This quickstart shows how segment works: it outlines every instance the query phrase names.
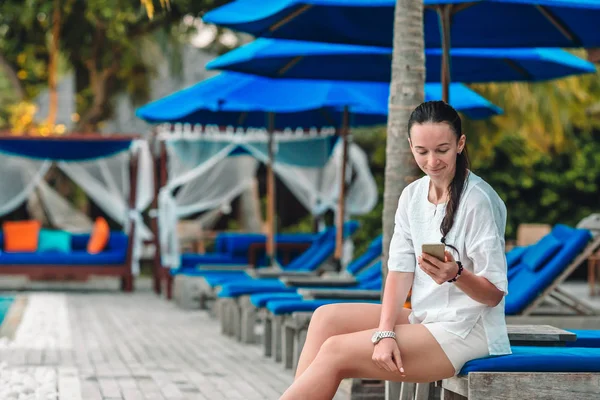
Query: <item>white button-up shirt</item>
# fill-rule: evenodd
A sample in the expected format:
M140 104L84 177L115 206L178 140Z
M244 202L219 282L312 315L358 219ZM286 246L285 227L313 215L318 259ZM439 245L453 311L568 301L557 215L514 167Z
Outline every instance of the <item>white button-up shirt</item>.
M411 300L412 312L409 318L411 323L441 323L445 330L464 339L481 317L485 329L490 355L511 354L506 327L504 310L505 304L504 299L495 307L490 307L474 300L452 283L439 285L420 268L416 268L416 257L421 254L423 244L440 243L441 237L440 225L445 214L445 204L433 205L428 199L430 179L427 175L406 187L400 197L395 219L395 229L390 245L388 267L389 271L414 272ZM461 261L464 268L478 276L484 277L506 294L508 285L505 246L506 208L502 200L488 183L471 172L468 177L452 227L445 240L459 250L459 254L447 247L456 260Z

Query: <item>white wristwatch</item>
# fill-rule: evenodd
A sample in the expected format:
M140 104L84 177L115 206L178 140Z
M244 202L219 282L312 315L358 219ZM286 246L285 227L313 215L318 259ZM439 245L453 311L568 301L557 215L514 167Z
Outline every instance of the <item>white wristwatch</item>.
M381 340L385 338L391 338L395 339L396 335L394 331L375 331L371 339L373 344L376 344Z

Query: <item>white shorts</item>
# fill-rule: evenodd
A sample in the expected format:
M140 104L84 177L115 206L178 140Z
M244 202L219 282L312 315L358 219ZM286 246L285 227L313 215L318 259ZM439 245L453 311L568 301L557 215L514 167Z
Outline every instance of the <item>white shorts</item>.
M488 357L489 353L488 344L482 320L480 318L469 334L463 339L459 336L449 332L443 327L444 323L433 323L423 324L431 333L439 344L454 367L456 376L458 374L466 362L474 359Z

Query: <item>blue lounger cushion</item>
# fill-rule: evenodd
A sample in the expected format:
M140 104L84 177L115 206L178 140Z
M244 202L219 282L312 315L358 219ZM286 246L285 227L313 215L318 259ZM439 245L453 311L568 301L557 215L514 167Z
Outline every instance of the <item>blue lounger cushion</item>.
M223 271L209 270L199 270L193 267L188 267L184 268L173 269L172 275L201 276L199 277L214 276L248 276L244 270L227 270Z
M249 281L253 278L245 273L241 274L223 274L205 275L204 278L207 284L212 288L225 284L232 281L237 282Z
M518 272L521 268L525 268L525 265L520 263L515 266L507 271L507 276L509 283L516 275L517 277Z
M292 312L309 311L315 311L318 307L329 304L348 303L369 303L378 304L380 301L362 300L351 300L329 299L321 299L317 300L303 300L299 301L291 300L275 300L267 302L266 308L275 315L279 315L288 314Z
M219 298L236 297L243 295L247 295L266 292L280 293L281 292L295 292L297 288L293 287L288 287L278 279L266 279L251 279L244 281L237 281L224 283L221 289L217 295ZM358 284L347 287L343 289L381 289L381 261L379 261L357 275ZM374 280L375 284L371 284ZM315 286L310 287L315 289Z
M573 342L567 342L566 347L579 347L583 348L588 347L593 347L600 348L600 330L568 330L577 335L577 340Z
M287 287L277 279L267 279L253 280L253 279L246 282L240 281L223 284L217 296L220 298L227 298L238 297L244 295L249 295L257 293L272 292L295 292L297 288Z
M523 255L528 248L527 246L518 246L520 247L515 247L508 252L506 254L507 266L509 270L515 266L520 262Z
M257 293L250 296L250 300L252 304L259 308L265 307L268 302L272 300L303 300L303 297L295 292L265 292L261 293ZM381 290L382 286L382 280L380 276L379 278L356 286L338 288L341 290ZM324 287L326 289L336 290L336 288ZM319 287L310 287L310 289L319 289ZM380 269L380 262L377 264Z
M554 227L550 234L563 243L558 252L548 259L544 266L537 270L532 270L523 263L515 267L518 270L510 277L508 285L508 295L506 296L505 311L507 315L516 315L523 311L534 299L552 283L583 250L591 239L591 234L588 230L572 228L564 225L559 224Z
M214 287L222 284L226 282L249 280L252 278L247 275L245 271L240 270L224 271L203 271L187 267L189 268L181 268L171 272L172 275L181 275L195 277L203 277L209 286Z
M183 253L181 256L181 266L185 267L203 264L248 264L248 253L250 246L254 244L265 243L267 237L263 234L251 233L223 232L216 236L214 244L214 252L202 254L190 253ZM274 236L276 244L285 243L311 244L318 235L313 233L281 233ZM259 253L259 259L261 258Z
M600 348L556 347L544 347L514 346L512 349L513 354L483 358L469 361L463 367L460 374L466 374L472 372L600 372Z
M320 233L309 248L283 269L288 270L300 270L308 265L316 269L320 265L324 250L333 253L335 246L335 228L329 228ZM197 271L193 272L191 276L200 276L204 277L207 284L213 288L231 282L248 281L253 279L243 270L235 271L229 271L216 269ZM358 225L355 221L350 221L345 224L346 231L352 233L357 229ZM190 275L189 271L189 267L180 268L181 272L176 272Z
M521 262L533 271L537 271L545 265L547 261L557 253L564 244L552 234L548 234L540 239L537 243L529 247L522 256Z
M355 275L370 264L372 263L375 258L381 257L383 249L382 248L382 235L380 235L371 242L368 247L366 251L354 260L347 265L346 270L349 274Z
M354 285L345 287L340 287L341 290L379 290L382 288L381 259L359 273L356 278L357 278L358 283ZM251 297L251 301L258 307L263 307L268 301L273 300L281 299L282 288L287 288L285 285L279 286L274 285L276 290L271 290L267 287L263 287L263 292L257 292L252 285L253 281L248 283L248 287L252 288L254 294ZM239 283L234 285L238 293L242 291L243 284ZM219 297L230 297L223 295L231 293L227 290L222 292L223 296L219 292ZM285 292L291 297L294 292L288 291ZM309 289L316 289L320 286L310 286ZM336 289L326 285L325 289ZM302 300L301 295L297 299ZM253 298L257 299L255 304Z
M302 296L294 292L268 292L266 293L262 293L254 294L250 296L250 301L255 307L260 308L264 307L269 301L278 300L302 300Z

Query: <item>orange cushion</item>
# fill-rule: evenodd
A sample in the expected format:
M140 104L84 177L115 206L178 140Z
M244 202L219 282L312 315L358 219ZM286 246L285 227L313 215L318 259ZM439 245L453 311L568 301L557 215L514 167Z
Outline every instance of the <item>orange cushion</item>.
M110 233L110 229L108 224L106 220L102 217L98 217L95 221L89 241L87 245L87 252L91 254L95 254L99 253L104 250L108 242L109 237Z
M32 220L28 220L26 221L10 221L4 222L2 227L4 238L4 251L9 252L35 252L38 248L39 234L41 227L40 221Z

